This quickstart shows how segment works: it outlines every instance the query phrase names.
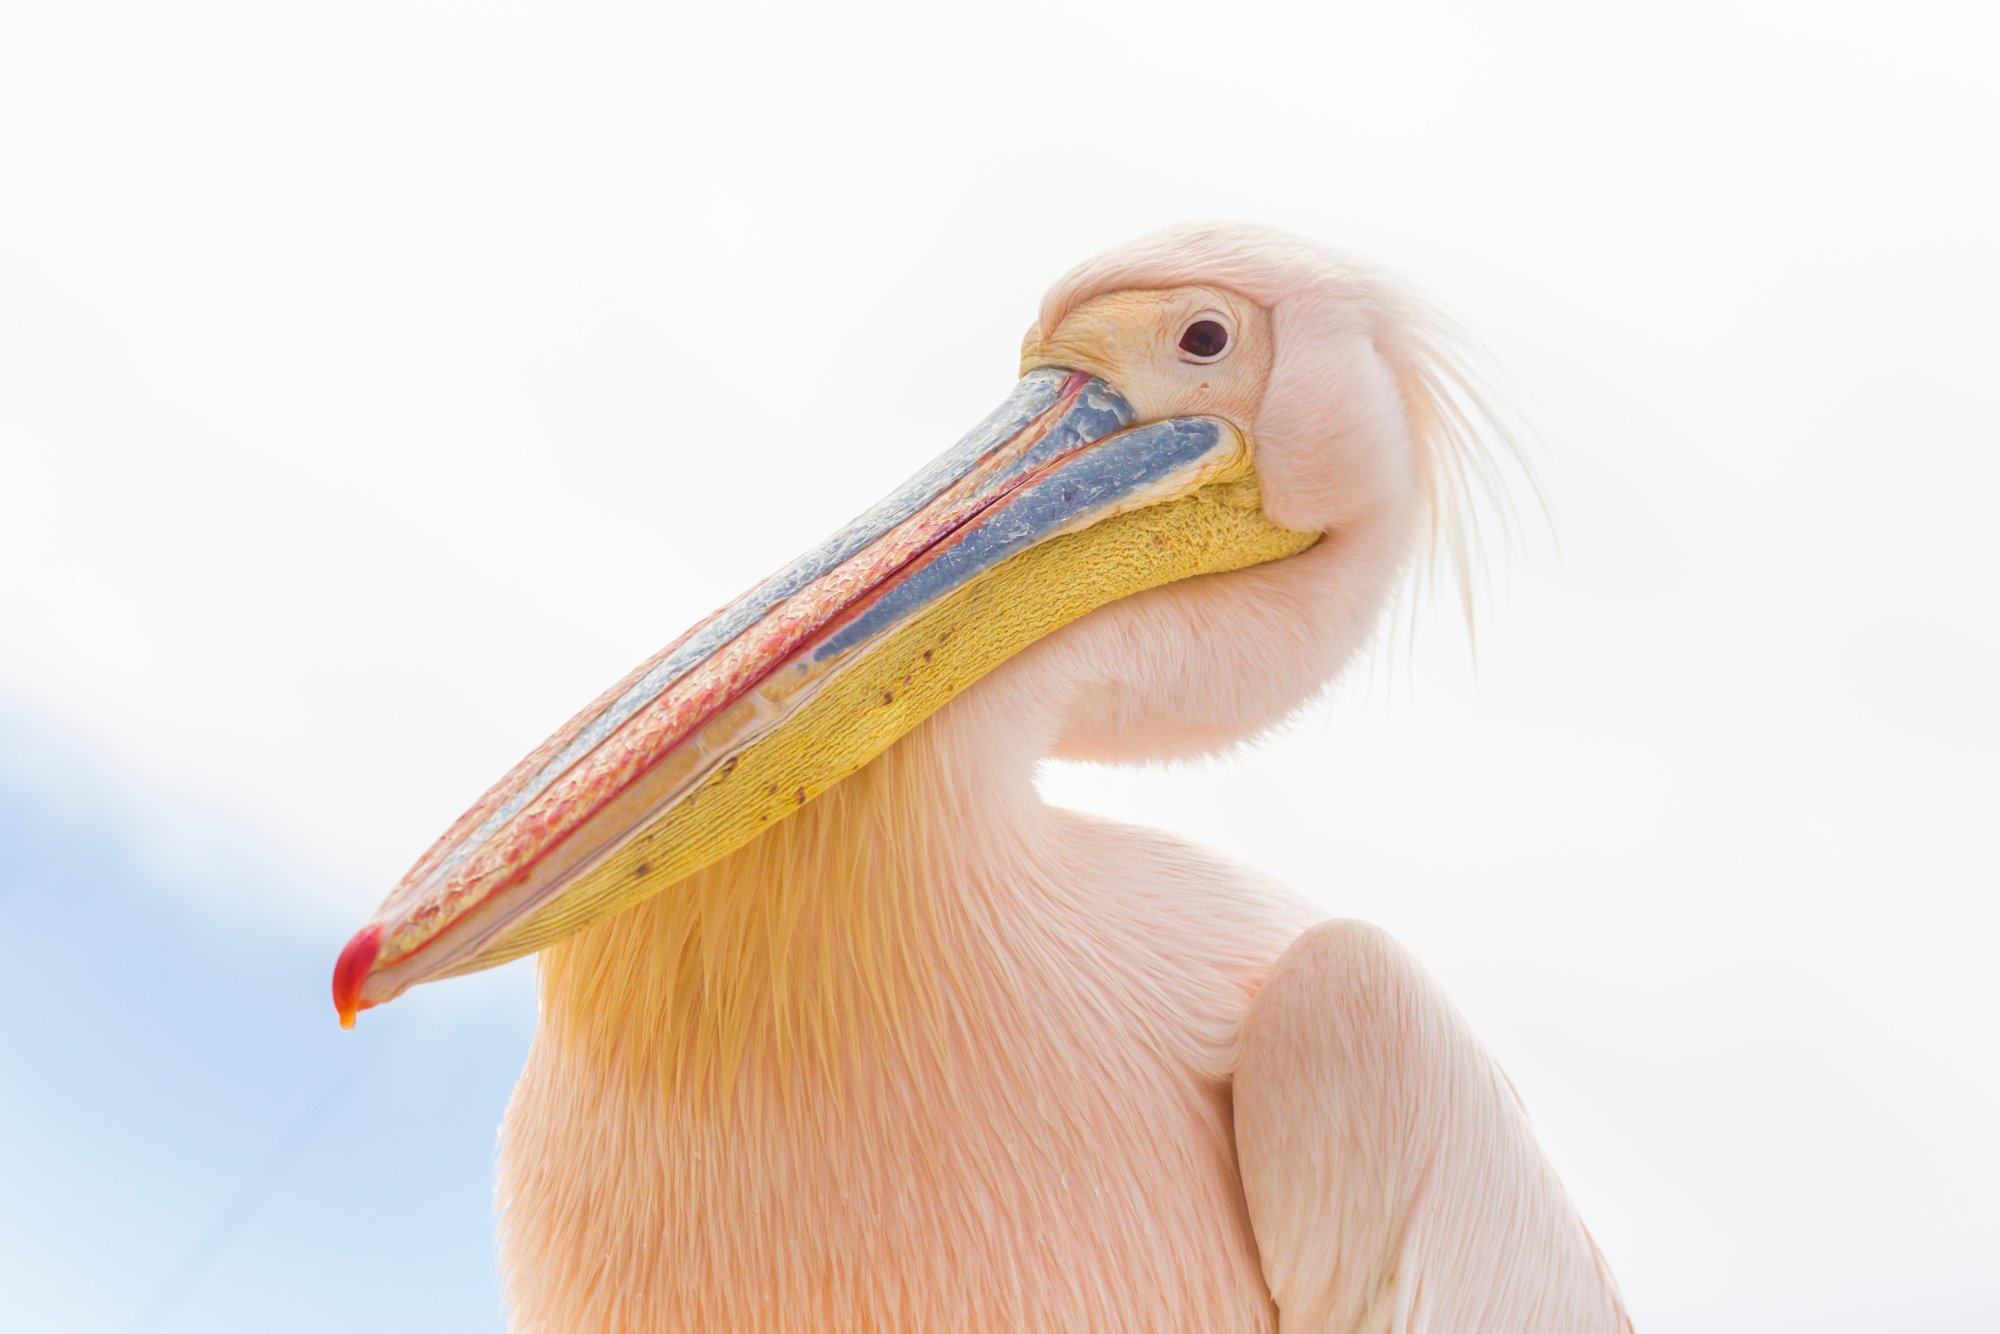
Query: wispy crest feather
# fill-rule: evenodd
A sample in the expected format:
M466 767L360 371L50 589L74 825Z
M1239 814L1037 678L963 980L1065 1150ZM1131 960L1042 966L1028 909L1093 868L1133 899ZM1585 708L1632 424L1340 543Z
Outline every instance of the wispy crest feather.
M1416 603L1454 588L1468 635L1476 638L1475 595L1483 577L1484 535L1481 530L1481 512L1493 516L1510 546L1515 536L1515 513L1506 473L1514 471L1545 513L1545 501L1517 430L1517 415L1494 379L1491 356L1453 315L1406 280L1379 273L1372 276L1393 346L1386 350L1401 379L1417 459L1419 494L1426 514L1425 550L1412 562L1410 585Z

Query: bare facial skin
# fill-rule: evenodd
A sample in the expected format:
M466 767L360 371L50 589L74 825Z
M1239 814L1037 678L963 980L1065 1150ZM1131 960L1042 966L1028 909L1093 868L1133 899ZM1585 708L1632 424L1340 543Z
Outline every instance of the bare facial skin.
M1216 286L1194 285L1168 289L1122 291L1099 296L1078 306L1045 338L1038 325L1027 332L1022 351L1022 373L1050 366L1089 371L1114 385L1133 405L1141 422L1188 416L1218 416L1250 436L1271 365L1272 342L1270 313L1242 296ZM1191 327L1204 320L1221 325L1227 339L1219 355L1203 359L1180 346Z

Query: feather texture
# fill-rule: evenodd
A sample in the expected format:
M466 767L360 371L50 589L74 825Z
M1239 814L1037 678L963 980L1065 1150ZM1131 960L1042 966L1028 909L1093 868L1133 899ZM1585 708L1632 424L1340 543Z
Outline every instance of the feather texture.
M1285 1331L1340 1331L1344 1334L1541 1334L1544 1330L1631 1334L1613 1280L1536 1143L1515 1091L1433 980L1385 934L1362 923L1339 921L1309 930L1280 960L1247 1016L1234 1092L1242 1181L1263 1264Z

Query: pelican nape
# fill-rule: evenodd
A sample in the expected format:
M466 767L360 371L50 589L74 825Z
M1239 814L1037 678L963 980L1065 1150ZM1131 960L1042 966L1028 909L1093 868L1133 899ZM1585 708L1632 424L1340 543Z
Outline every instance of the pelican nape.
M1051 289L1023 346L1021 381L991 415L868 512L640 665L503 778L427 852L340 955L332 990L343 1023L416 985L540 951L541 1025L501 1133L502 1256L512 1322L522 1331L877 1328L1618 1330L1627 1327L1612 1280L1537 1146L1509 1084L1432 981L1380 931L1318 916L1291 892L1191 844L1046 806L1031 779L1044 756L1137 762L1215 752L1274 725L1335 678L1432 540L1462 557L1468 484L1484 472L1481 407L1454 327L1425 302L1340 254L1266 228L1194 225L1158 233L1085 262Z

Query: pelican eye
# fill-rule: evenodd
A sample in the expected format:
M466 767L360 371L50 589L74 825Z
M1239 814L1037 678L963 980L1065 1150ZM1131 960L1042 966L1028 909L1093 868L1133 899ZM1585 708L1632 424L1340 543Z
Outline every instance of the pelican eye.
M1218 319L1205 315L1188 324L1180 337L1179 346L1188 361L1206 363L1219 359L1227 350L1230 336L1227 327Z

